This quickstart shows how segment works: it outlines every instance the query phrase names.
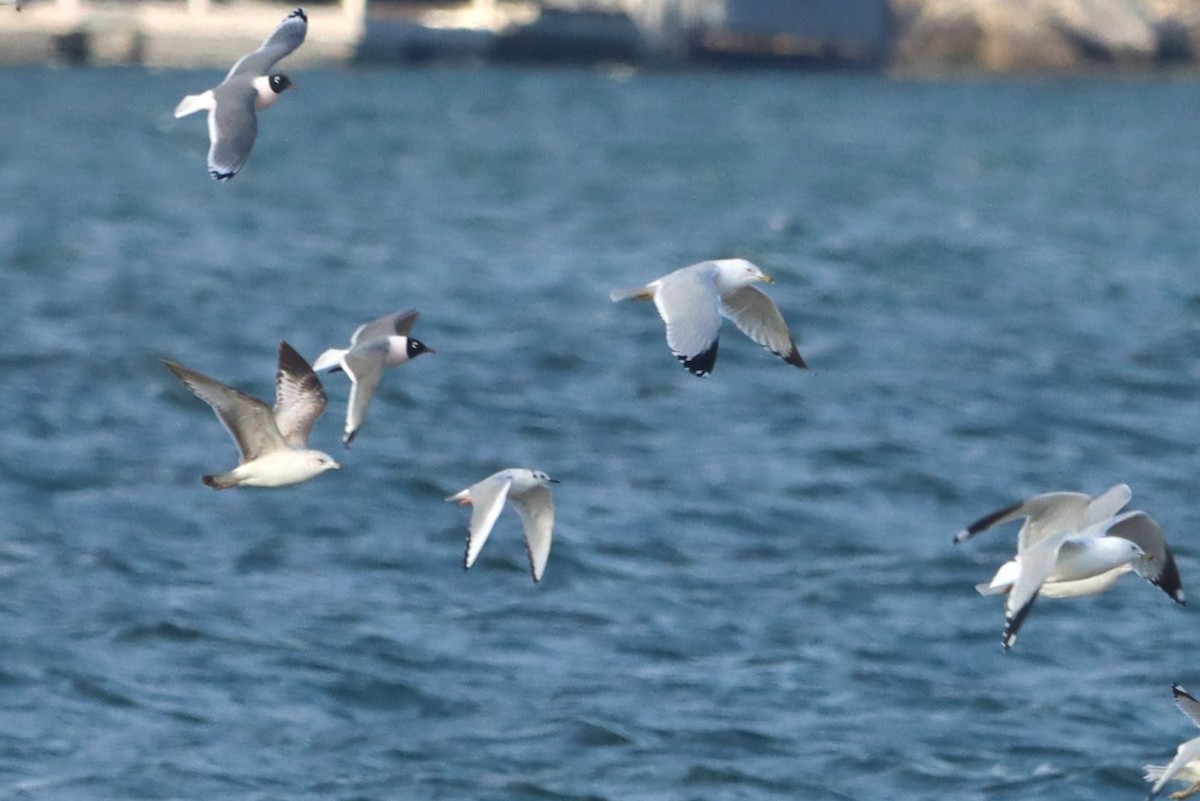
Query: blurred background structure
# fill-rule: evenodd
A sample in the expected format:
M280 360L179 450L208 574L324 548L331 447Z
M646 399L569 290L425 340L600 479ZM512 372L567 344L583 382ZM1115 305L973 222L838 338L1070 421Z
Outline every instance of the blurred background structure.
M1148 69L1193 65L1200 28L1200 0L457 0L329 0L304 4L312 19L308 43L291 60L296 63L423 63L445 61L542 61L577 63L672 64L703 63L942 72L959 69L1053 71L1099 68ZM237 0L24 0L19 12L8 6L0 16L0 64L57 61L79 64L144 64L154 66L222 66L258 44L293 4Z

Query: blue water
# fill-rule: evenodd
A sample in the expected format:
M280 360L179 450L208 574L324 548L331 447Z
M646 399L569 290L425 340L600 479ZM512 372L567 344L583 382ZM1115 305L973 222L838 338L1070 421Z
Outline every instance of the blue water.
M998 505L1051 488L1098 492L1122 480L1169 534L1187 589L1196 593L1200 422L1200 84L1114 81L915 83L863 76L514 70L300 71L299 88L266 113L247 169L228 185L206 177L204 121L170 117L177 98L215 83L219 72L0 71L0 724L0 799L101 799L1082 799L1142 797L1141 764L1165 761L1194 730L1170 703L1172 681L1200 690L1196 618L1136 576L1097 598L1038 604L1012 653L1001 652L1002 605L972 590L1012 553L1012 528L952 547L955 530ZM214 416L159 365L167 357L269 398L281 338L311 358L370 317L410 306L423 312L415 333L439 352L388 374L353 450L338 444L348 384L329 376L330 407L313 438L345 466L297 488L211 492L198 476L234 465L236 451ZM727 327L714 376L696 380L675 364L651 306L609 303L606 293L706 258L734 255L759 263L812 371L796 371ZM441 499L497 469L517 464L556 476L557 534L544 582L530 582L517 516L507 511L472 571L460 567L467 511Z

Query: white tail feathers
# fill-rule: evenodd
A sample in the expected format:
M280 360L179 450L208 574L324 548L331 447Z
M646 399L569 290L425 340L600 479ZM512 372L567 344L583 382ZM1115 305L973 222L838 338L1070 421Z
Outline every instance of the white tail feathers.
M341 349L332 348L322 352L312 364L312 369L317 372L339 366L343 357L349 351Z
M610 292L610 297L611 301L616 302L627 299L645 300L649 300L653 299L653 291L648 287L642 287L614 290Z
M207 111L213 108L215 104L215 100L212 91L210 90L197 95L189 95L184 97L177 106L174 112L175 118L180 118L199 111Z
M1167 766L1163 765L1146 765L1142 767L1145 772L1144 780L1148 782L1157 782L1165 773Z

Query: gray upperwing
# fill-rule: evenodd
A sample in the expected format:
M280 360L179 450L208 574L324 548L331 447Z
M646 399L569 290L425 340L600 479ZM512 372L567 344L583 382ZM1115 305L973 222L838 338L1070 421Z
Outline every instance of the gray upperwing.
M210 405L218 418L230 433L238 446L241 457L240 463L251 461L266 453L287 447L276 425L274 413L266 404L233 387L229 386L198 372L164 359L164 365L195 395Z
M1024 518L1029 518L1018 533L1018 552L1048 535L1064 529L1078 530L1092 499L1085 494L1074 492L1052 492L1038 495L1002 508L982 517L955 534L954 542L961 542L985 530L1004 523Z
M1172 684L1172 690L1173 696L1176 704L1179 709L1190 718L1195 725L1200 726L1200 700L1198 700L1178 684Z
M322 384L306 360L285 341L280 343L276 387L276 403L273 414L280 433L289 446L296 448L305 447L313 426L326 407L327 399Z
M798 352L787 325L777 307L770 297L756 287L747 286L721 297L722 312L731 319L741 331L754 341L782 358L790 364L803 369L808 367Z
M343 358L344 369L352 381L352 385L347 410L343 442L348 447L366 418L367 412L381 378L387 347L386 343L377 341L364 343L351 348Z
M545 485L538 485L518 496L510 493L510 500L522 519L533 581L539 582L543 576L551 546L554 517L554 507L551 491Z
M467 544L464 556L464 568L469 569L474 563L488 538L503 507L513 481L503 470L470 487L468 491L473 509L468 528Z
M719 299L714 280L714 269L709 262L675 271L659 280L659 287L654 296L655 305L666 326L666 334L669 347L687 368L702 375L710 372L714 362L720 327Z
M1027 549L1018 553L1019 571L1005 602L1006 624L1002 639L1005 650L1011 647L1045 581L1053 571L1058 555L1069 535L1069 531L1061 531L1034 543Z
M407 336L412 329L419 316L419 312L415 308L381 317L357 328L351 338L351 344L365 343L385 339L392 335Z
M296 8L284 19L258 49L242 57L231 69L224 80L227 81L236 76L246 75L252 78L267 74L276 63L299 47L305 40L307 29L307 17L301 8Z
M1107 528L1107 536L1119 537L1133 542L1141 548L1145 555L1134 562L1134 570L1141 576L1160 588L1178 603L1183 604L1185 599L1180 577L1176 563L1160 526L1146 512L1134 511L1118 515L1115 523Z
M257 133L257 119L254 105L255 91L251 84L223 85L213 91L217 103L208 115L210 146L208 157L208 168L215 179L226 180L233 177L244 165L253 147Z

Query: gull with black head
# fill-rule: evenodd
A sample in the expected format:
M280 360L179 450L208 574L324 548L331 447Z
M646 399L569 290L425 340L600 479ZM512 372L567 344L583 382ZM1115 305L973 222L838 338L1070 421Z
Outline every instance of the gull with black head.
M285 74L270 73L275 64L303 44L307 30L307 17L302 8L295 8L278 26L259 49L242 57L218 86L199 94L186 96L175 109L174 115L177 119L199 111L207 111L210 140L208 167L213 178L219 181L229 180L241 170L251 151L257 135L257 112L271 106L283 91L296 87Z
M348 403L343 439L344 445L348 448L365 420L368 408L385 368L393 368L406 363L422 354L437 352L409 334L420 314L414 309L386 315L358 327L351 336L351 347L347 349L330 348L321 353L314 362L313 369L317 371L345 372L351 381L351 391Z

